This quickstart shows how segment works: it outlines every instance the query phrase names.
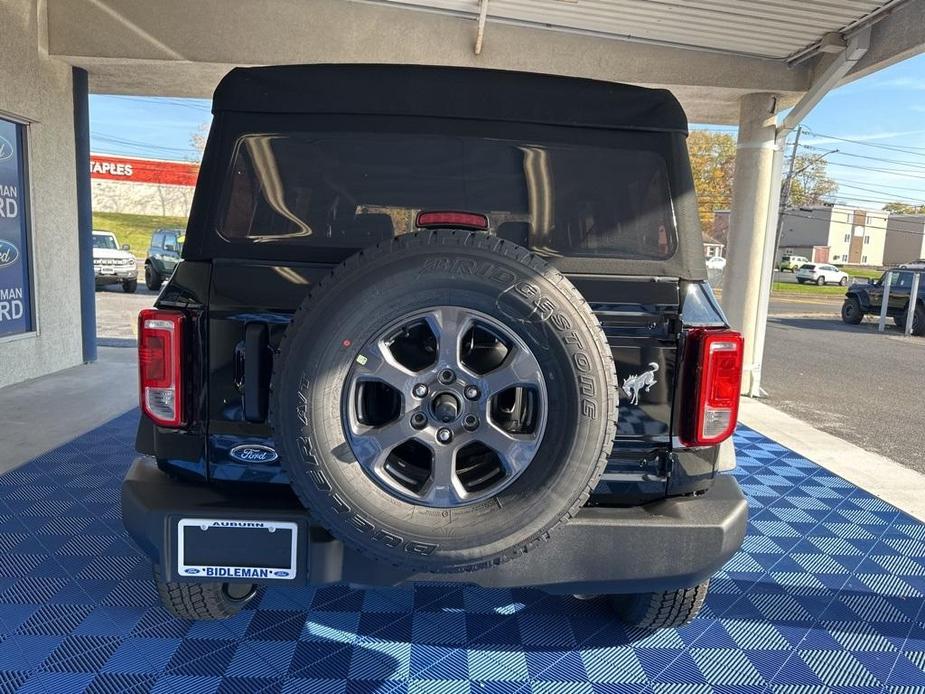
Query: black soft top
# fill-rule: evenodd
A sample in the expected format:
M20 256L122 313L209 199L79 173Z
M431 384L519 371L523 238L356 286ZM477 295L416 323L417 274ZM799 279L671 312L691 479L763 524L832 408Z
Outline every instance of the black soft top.
M687 119L679 103L669 91L601 81L509 71L437 66L364 64L317 64L234 69L223 78L214 94L213 113L228 111L288 114L338 114L442 117L667 132L687 133Z

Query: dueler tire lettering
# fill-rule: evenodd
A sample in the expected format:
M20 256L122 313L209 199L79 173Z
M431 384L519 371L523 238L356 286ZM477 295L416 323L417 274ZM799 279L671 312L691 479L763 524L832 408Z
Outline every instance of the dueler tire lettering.
M517 557L544 540L581 508L603 471L615 436L617 398L613 359L600 325L575 286L548 264L524 248L483 233L442 231L412 233L355 254L316 286L292 319L274 362L270 410L276 448L297 495L319 523L354 550L389 563L419 571L446 572L476 570ZM345 436L342 411L348 398L344 387L365 343L398 319L438 306L456 306L491 317L512 331L532 351L542 371L549 403L544 433L533 458L516 479L487 501L448 508L420 506L389 491L359 464Z

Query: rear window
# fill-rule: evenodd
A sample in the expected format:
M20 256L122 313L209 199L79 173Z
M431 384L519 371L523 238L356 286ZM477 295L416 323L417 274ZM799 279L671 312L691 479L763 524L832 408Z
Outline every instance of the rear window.
M317 133L295 132L245 135L238 140L224 195L224 208L217 231L228 241L242 243L299 243L330 248L355 249L413 231L417 212L428 210L468 211L487 215L491 232L548 255L665 259L675 254L677 242L666 161L654 151L430 134Z
M813 264L803 264L800 269L805 270L813 270L817 267Z

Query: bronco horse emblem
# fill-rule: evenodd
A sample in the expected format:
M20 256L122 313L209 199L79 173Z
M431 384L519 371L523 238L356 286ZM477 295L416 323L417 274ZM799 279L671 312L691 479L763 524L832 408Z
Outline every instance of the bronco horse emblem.
M644 390L648 392L652 386L656 384L655 374L659 369L658 363L650 362L649 365L650 369L640 374L630 376L624 380L622 388L625 393L630 399L630 404L637 405L640 391Z

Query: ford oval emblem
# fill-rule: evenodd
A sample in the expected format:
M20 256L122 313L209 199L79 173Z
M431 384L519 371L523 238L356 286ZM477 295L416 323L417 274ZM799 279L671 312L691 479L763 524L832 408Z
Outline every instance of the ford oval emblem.
M17 261L19 257L19 250L13 243L4 240L0 240L0 268L6 267L11 265Z
M4 137L0 136L0 161L5 161L12 158L14 153L14 149L12 144Z
M245 444L234 447L230 451L230 455L235 461L246 463L269 463L278 460L278 453L272 448L264 445L256 444Z
M189 574L195 575L201 572L200 571L200 570L196 568L185 568L184 573Z

